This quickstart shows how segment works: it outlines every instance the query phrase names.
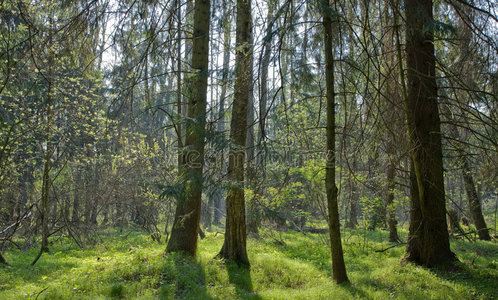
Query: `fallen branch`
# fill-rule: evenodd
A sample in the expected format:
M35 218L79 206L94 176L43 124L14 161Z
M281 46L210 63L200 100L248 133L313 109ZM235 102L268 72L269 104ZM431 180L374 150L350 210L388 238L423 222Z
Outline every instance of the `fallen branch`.
M14 227L15 230L19 224L25 219L31 216L32 214L30 210L32 209L33 205L31 205L25 212L21 218L19 219L14 223L8 226L1 231L0 230L0 234L2 234L6 232L13 227Z
M405 245L407 243L399 243L395 244L387 248L379 250L375 250L375 252L379 253L384 252L390 249L401 245Z

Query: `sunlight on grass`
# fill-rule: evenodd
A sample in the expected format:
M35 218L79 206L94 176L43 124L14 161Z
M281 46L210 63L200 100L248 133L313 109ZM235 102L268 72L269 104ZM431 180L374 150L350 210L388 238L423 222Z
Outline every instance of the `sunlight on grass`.
M460 259L460 270L451 272L423 268L410 264L403 266L399 263L405 247L395 247L383 252L374 252L388 246L385 231L364 232L359 230L344 232L345 257L351 284L337 285L330 280L330 256L324 237L318 234L282 233L280 242L263 231L261 240L249 239L248 246L251 265L250 270L214 259L223 241L223 235L208 232L206 238L200 241L198 258L194 260L173 254L163 255L165 245L154 242L147 235L137 232L118 233L114 232L103 233L101 237L103 242L85 249L79 249L68 240L54 241L50 252L43 255L35 267L28 266L37 250L22 252L14 250L5 253L12 266L0 267L0 299L124 299L359 299L492 299L497 297L496 284L498 277L498 248L495 243L479 241L473 244L462 241L452 241L452 247Z

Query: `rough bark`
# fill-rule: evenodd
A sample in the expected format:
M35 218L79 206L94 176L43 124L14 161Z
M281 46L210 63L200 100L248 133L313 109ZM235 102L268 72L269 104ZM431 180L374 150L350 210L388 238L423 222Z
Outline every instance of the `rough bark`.
M333 22L333 12L327 0L322 3L322 8L324 32L325 55L326 71L326 91L327 113L327 123L326 127L327 137L327 146L326 177L325 182L327 198L329 231L332 262L333 280L339 283L348 281L343 255L342 245L340 233L340 223L338 209L338 191L335 181L335 158L336 154L335 147L335 101L334 78L333 36L332 24Z
M231 143L229 156L228 177L231 182L227 194L226 215L226 230L224 243L219 255L226 259L232 260L241 265L249 265L246 249L246 223L244 189L244 168L247 128L247 114L250 94L252 65L252 31L251 0L237 0L236 33L236 62L234 94L230 134Z
M188 117L193 121L187 124L186 131L185 147L182 154L183 167L182 173L184 180L184 192L178 197L172 231L167 247L166 252L181 252L192 256L196 255L201 206L203 161L204 157L207 89L208 69L208 59L210 11L210 0L196 0L194 8L194 31L192 61L193 74L188 83L188 94L189 98L188 109Z
M405 0L407 34L406 32L407 78L407 92L406 105L407 121L412 151L412 157L417 183L418 197L411 199L417 203L412 203L410 233L406 250L405 260L424 265L431 266L446 263L457 259L450 249L446 218L445 196L443 174L443 167L439 112L437 101L437 89L435 75L434 39L432 30L426 25L434 23L432 11L432 0Z

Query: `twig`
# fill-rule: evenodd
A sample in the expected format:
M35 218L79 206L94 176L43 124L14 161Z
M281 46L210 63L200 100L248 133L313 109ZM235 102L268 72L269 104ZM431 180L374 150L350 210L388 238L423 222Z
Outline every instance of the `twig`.
M38 298L41 294L43 292L49 288L47 287L43 289L37 294L37 295L35 299L35 300L38 299Z

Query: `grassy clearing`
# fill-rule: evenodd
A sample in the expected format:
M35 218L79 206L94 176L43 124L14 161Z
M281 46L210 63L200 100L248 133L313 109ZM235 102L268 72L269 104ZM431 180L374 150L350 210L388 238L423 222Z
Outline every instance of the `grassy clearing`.
M36 249L27 252L9 251L5 255L12 266L0 268L0 299L131 299L291 299L498 299L498 244L491 242L479 242L452 241L452 248L460 259L460 272L424 269L413 265L400 266L400 260L404 250L403 246L395 247L383 252L374 251L388 247L386 231L348 231L344 234L346 263L352 285L336 285L330 281L330 255L321 235L291 232L282 234L278 241L272 238L249 239L248 246L251 265L251 271L213 259L223 242L223 236L208 232L206 239L200 241L198 258L194 260L174 255L162 256L165 246L154 242L146 235L139 232L120 233L113 231L102 234L102 243L87 249L79 249L67 240L54 240L50 253L44 254L35 267L29 265L36 253Z

